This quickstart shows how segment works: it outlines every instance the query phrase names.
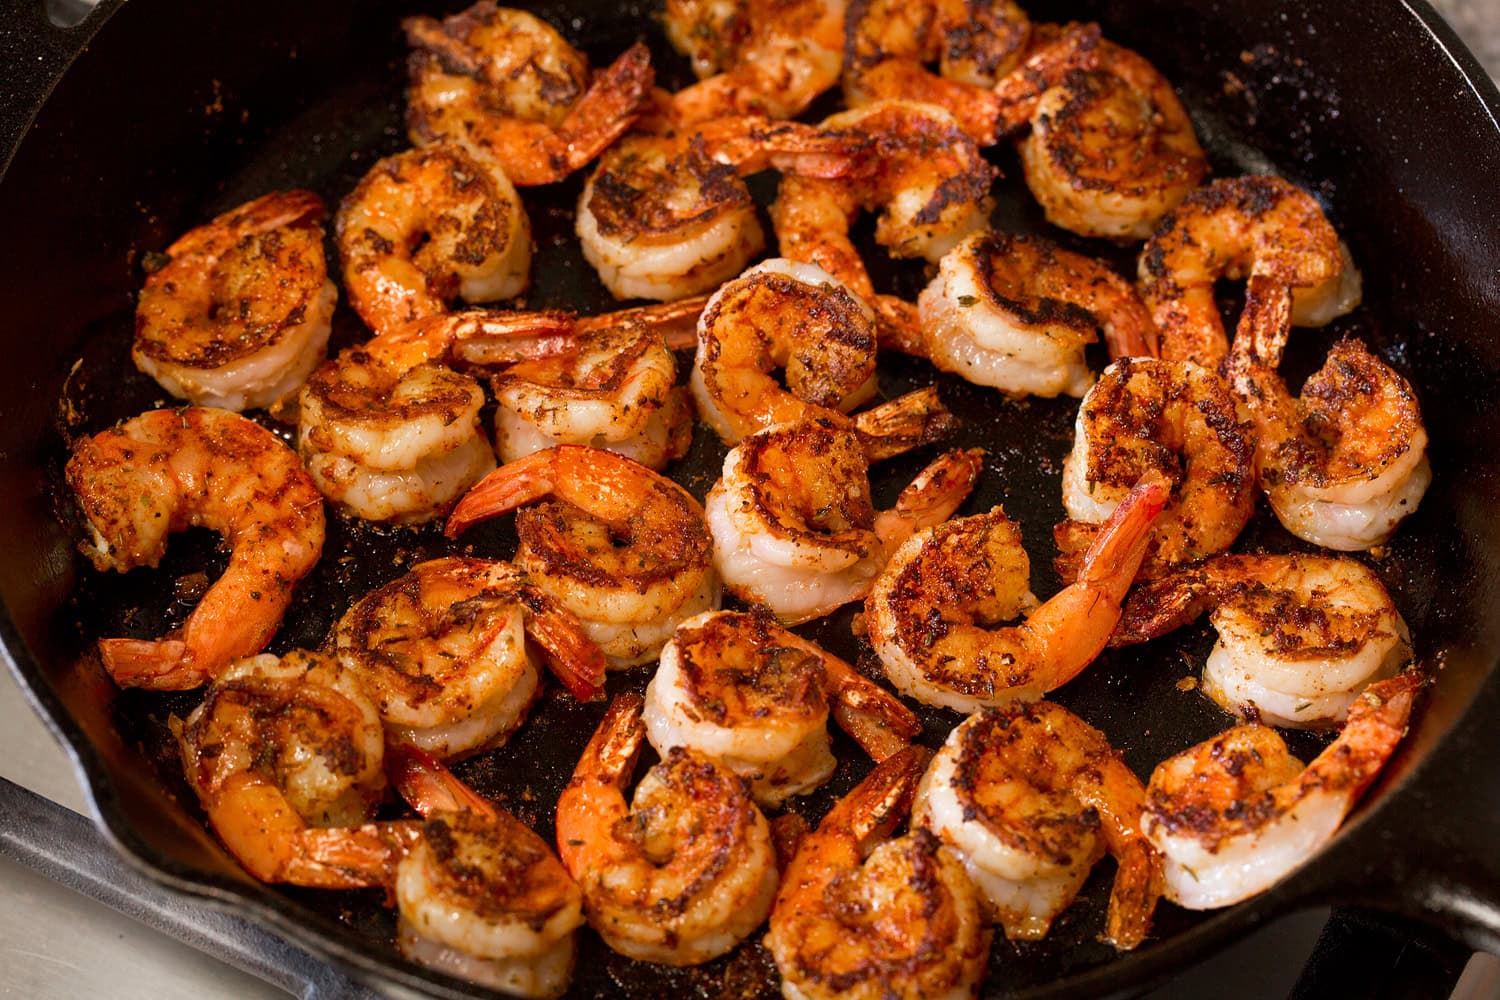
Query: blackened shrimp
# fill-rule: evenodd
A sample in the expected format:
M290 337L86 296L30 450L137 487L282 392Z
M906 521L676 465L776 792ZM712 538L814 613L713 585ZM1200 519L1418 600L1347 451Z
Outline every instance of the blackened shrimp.
M224 213L183 235L166 249L167 263L149 273L137 305L132 361L173 395L197 404L239 410L268 407L294 392L323 358L338 292L328 275L323 246L324 205L312 191L287 191L271 193Z
M172 690L195 688L213 679L234 659L262 651L279 627L298 581L309 573L321 554L325 532L322 499L293 452L274 435L244 417L221 409L191 407L150 411L74 445L65 473L91 535L80 547L98 569L124 572L139 566L155 566L165 553L169 534L202 526L221 534L230 552L229 565L203 596L180 630L158 640L108 638L98 641L103 666L120 685Z
M1105 649L1145 551L1149 532L1166 499L1166 484L1153 480L1132 490L1094 539L1075 581L1040 606L1029 590L1029 562L1017 527L999 507L985 514L953 520L919 532L897 550L874 583L865 609L869 635L888 677L899 690L920 701L967 712L1020 699L1031 701L1073 679ZM1015 626L995 627L1024 613L1026 618Z
M768 915L777 886L777 867L768 824L738 776L694 752L675 746L641 779L631 800L626 797L645 738L639 695L621 695L613 703L587 747L557 805L557 843L564 864L581 885L588 922L613 949L635 959L673 965L694 965L724 954L749 935Z

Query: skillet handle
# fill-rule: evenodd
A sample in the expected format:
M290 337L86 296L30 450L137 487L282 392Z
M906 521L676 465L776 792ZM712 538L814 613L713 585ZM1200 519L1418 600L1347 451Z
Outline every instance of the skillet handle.
M16 147L67 66L81 53L102 23L122 0L0 0L0 92L7 96L0 104L0 175L4 172Z

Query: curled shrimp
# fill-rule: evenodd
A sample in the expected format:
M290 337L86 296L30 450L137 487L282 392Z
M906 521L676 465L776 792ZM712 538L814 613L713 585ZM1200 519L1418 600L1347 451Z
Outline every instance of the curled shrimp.
M225 668L207 691L203 702L184 720L172 719L185 773L222 842L251 875L259 880L333 889L390 885L397 862L418 835L417 825L409 822L368 823L387 789L383 767L384 733L375 707L356 680L331 656L298 650L279 658L268 653L239 660Z
M777 871L769 824L751 799L739 777L695 752L675 746L639 781L632 800L625 799L645 737L640 696L629 694L616 697L586 748L557 805L557 843L564 864L581 885L588 921L612 949L635 959L673 965L695 965L730 951L765 919L777 888Z
M1358 694L1369 684L1395 674L1411 660L1409 632L1385 587L1369 568L1348 558L1296 554L1292 555L1223 555L1177 571L1137 589L1128 603L1111 644L1122 645L1154 638L1209 612L1219 638L1203 667L1202 693L1244 720L1302 728L1342 723Z
M346 290L352 307L376 334L390 333L408 322L447 312L448 303L461 296L467 302L491 301L520 295L528 283L531 254L530 221L515 189L503 173L485 167L454 145L443 144L396 154L376 163L341 204L335 228Z
M680 621L718 606L721 593L712 562L712 545L702 507L684 488L637 462L610 452L577 445L560 445L504 465L476 485L455 508L445 527L452 538L474 523L517 508L516 530L520 543L513 560L539 590L573 613L605 654L611 670L632 666L652 660Z
M1161 333L1162 356L1215 367L1228 355L1229 345L1214 296L1214 282L1221 278L1259 278L1273 286L1291 290L1294 299L1292 321L1298 325L1321 325L1357 306L1361 296L1360 275L1316 201L1304 191L1275 176L1246 176L1218 180L1192 193L1162 220L1142 251L1138 265L1140 290Z
M326 212L321 200L310 191L273 192L219 215L209 223L189 231L167 248L168 262L148 275L138 302L131 356L137 367L174 396L198 404L239 411L270 406L296 391L323 357L337 295L324 258L322 221Z
M1031 130L1019 144L1025 182L1043 208L1049 222L1082 236L1143 239L1151 235L1158 221L1202 183L1210 168L1185 109L1168 81L1142 56L1106 41L1098 43L1096 68L1071 70L1042 94L1031 113Z
M497 5L493 0L482 0L441 21L425 16L408 18L402 25L413 51L409 59L407 126L413 145L422 146L445 140L463 145L478 161L497 166L515 185L526 187L556 182L590 162L629 128L650 93L653 77L648 49L638 42L590 81L587 60L550 25L530 13Z
M1405 733L1413 701L1423 682L1419 674L1408 672L1370 685L1354 700L1340 734L1305 769L1273 729L1259 724L1237 726L1161 763L1153 773L1147 787L1148 803L1142 822L1143 833L1163 856L1166 896L1183 907L1200 910L1231 905L1265 890L1304 862L1335 835L1341 823L1396 750Z
M877 513L871 501L867 454L854 430L825 422L811 422L780 425L748 436L726 456L722 477L709 492L704 508L713 538L714 560L728 590L742 600L763 603L784 623L795 624L831 613L843 604L863 598L892 553L918 529L945 521L970 493L983 463L979 451L950 451L933 462L900 494L893 509Z
M778 807L789 797L809 793L827 781L835 767L826 723L830 713L878 761L906 745L921 731L917 719L898 700L823 648L782 628L764 613L722 611L705 613L683 622L661 652L659 667L645 694L644 721L651 744L663 756L675 745L705 754L748 781L751 795L763 806Z
M937 274L918 299L925 354L938 368L1012 394L1083 396L1095 379L1084 358L1084 348L1102 332L1112 358L1156 355L1155 325L1132 286L1101 262L1064 250L1044 238L984 232L969 236L941 259Z
M524 576L507 563L449 556L427 561L356 602L331 632L332 645L343 666L361 680L375 701L392 740L411 743L441 758L450 759L499 745L519 727L540 691L540 676L526 639L534 640L552 671L579 700L591 700L603 692L604 657L583 632L576 619L530 585Z
M1255 507L1254 440L1249 427L1241 423L1235 399L1221 377L1190 362L1130 358L1113 362L1083 400L1076 422L1074 445L1063 466L1063 502L1070 519L1053 529L1060 552L1056 566L1065 579L1072 577L1077 560L1123 496L1146 473L1164 475L1172 484L1172 497L1152 530L1152 543L1141 574L1154 576L1170 565L1193 561L1228 549L1249 519Z
M155 566L165 553L168 534L202 526L222 534L231 553L227 568L208 590L180 630L158 640L108 638L98 641L102 664L119 685L166 690L191 689L210 681L234 659L262 651L280 625L297 582L310 572L321 554L326 529L321 498L293 452L274 435L240 415L215 408L190 407L148 412L75 444L65 473L92 536L79 547L98 569L124 572L139 566Z
M901 838L889 839L907 812L925 762L924 750L909 748L887 758L829 811L816 830L803 838L785 873L772 911L766 943L782 977L782 995L790 1000L957 1000L975 997L989 957L990 936L982 921L978 893L954 852L925 830L918 829Z
M1107 847L1118 863L1107 916L1105 939L1123 951L1137 947L1146 936L1162 885L1161 860L1139 829L1147 790L1102 733L1059 705L1043 701L983 710L954 729L932 762L917 789L912 825L929 830L958 854L986 902L986 915L999 921L1009 939L1044 938L1055 918L1068 906Z
M865 607L869 636L890 680L900 691L922 702L967 712L1016 700L1032 700L1074 678L1105 649L1146 549L1150 529L1167 499L1166 485L1148 480L1130 492L1097 535L1075 581L1040 606L1028 589L1029 563L1017 527L998 506L987 513L949 521L917 533L897 550L874 584ZM997 629L994 625L1024 613L1021 624Z

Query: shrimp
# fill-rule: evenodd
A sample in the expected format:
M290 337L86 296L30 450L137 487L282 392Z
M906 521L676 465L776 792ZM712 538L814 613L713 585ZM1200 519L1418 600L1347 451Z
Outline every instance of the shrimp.
M540 677L526 638L534 639L554 673L579 700L592 700L603 691L604 659L573 616L531 587L525 577L507 563L456 557L429 560L356 602L335 626L330 640L344 668L360 678L377 704L392 741L411 743L445 760L500 745L519 727L540 691Z
M539 590L573 613L605 654L610 669L620 669L652 660L680 621L719 606L720 590L712 559L712 544L702 507L685 489L631 459L587 446L560 445L504 465L474 486L448 518L446 533L453 538L475 522L530 504L517 514L516 529L520 544L513 560Z
M1185 624L1209 610L1219 639L1204 664L1201 691L1240 719L1278 726L1309 728L1342 723L1358 694L1371 683L1394 675L1411 660L1410 634L1385 587L1369 568L1350 559L1299 554L1291 555L1223 555L1183 569L1141 587L1132 595L1111 643L1121 645L1148 640Z
M748 781L751 796L764 807L779 807L788 797L810 793L828 780L835 766L826 725L832 700L834 717L876 761L908 744L920 731L920 723L906 707L843 660L775 624L765 613L720 611L701 614L681 624L661 652L659 667L645 694L644 721L651 744L661 755L678 745L703 753Z
M1043 208L1049 222L1082 236L1141 240L1151 235L1158 221L1202 183L1210 168L1184 107L1168 81L1142 56L1103 40L1097 48L1097 68L1071 71L1041 95L1031 115L1031 130L1018 144L1025 182Z
M174 396L197 404L236 410L269 407L298 388L323 357L338 293L328 276L323 246L324 206L318 196L306 190L270 193L222 214L183 235L165 251L169 261L148 276L138 302L131 356L136 366Z
M576 958L576 929L583 924L581 891L545 841L508 812L464 786L435 759L409 745L398 745L389 752L392 781L424 817L421 836L396 867L394 890L398 910L397 945L404 956L420 964L512 995L551 999L565 993Z
M1271 728L1256 724L1238 726L1165 761L1156 768L1149 781L1142 831L1163 856L1166 897L1186 908L1200 910L1231 905L1263 891L1292 871L1333 837L1345 817L1396 750L1405 733L1414 697L1424 682L1417 673L1407 672L1368 686L1350 706L1347 721L1336 739L1305 768L1289 753L1282 738Z
M406 19L402 24L410 45L407 126L412 143L419 147L446 140L458 143L480 162L497 166L515 185L526 187L556 182L590 162L629 128L650 95L653 77L648 49L639 41L590 81L587 59L565 41L553 27L530 13L482 0L441 21L423 15Z
M588 921L611 948L634 959L678 966L703 963L732 949L766 918L777 887L778 877L769 824L750 798L741 779L707 758L675 746L640 781L631 802L624 797L645 739L640 696L628 694L616 697L585 750L557 805L557 838L562 862L581 886Z
M513 186L502 172L483 167L457 146L444 144L397 154L378 161L341 204L336 223L336 235L346 290L352 307L376 334L390 333L406 323L447 311L447 304L458 296L471 303L518 296L528 285L531 254L530 220Z
M969 236L941 259L938 273L917 300L926 356L938 367L978 384L1020 394L1083 396L1095 379L1085 360L1084 349L1102 330L1112 358L1156 355L1156 333L1149 314L1131 285L1099 261L1064 250L1044 238L984 232Z
M1123 951L1137 947L1149 931L1152 913L1162 890L1161 860L1139 829L1147 791L1101 732L1060 706L1044 701L983 710L954 729L932 762L917 789L912 824L929 830L957 853L985 900L986 915L999 921L1009 939L1039 939L1046 935L1054 919L1067 908L1107 846L1118 862L1106 923L1106 939Z
M240 659L226 667L208 689L203 702L184 720L171 719L187 781L199 798L213 828L233 856L258 880L332 889L390 885L397 862L418 836L418 824L403 821L369 823L387 788L383 764L384 735L376 708L353 677L331 656L296 649L281 658L267 654Z
M1066 580L1073 576L1078 559L1126 491L1150 470L1169 478L1173 497L1152 529L1152 542L1141 572L1150 578L1172 565L1194 561L1229 548L1249 519L1255 506L1254 440L1249 427L1241 423L1234 397L1218 374L1190 362L1129 358L1112 363L1084 399L1076 421L1074 445L1063 465L1063 502L1070 519L1053 530L1060 550L1057 569Z
M574 223L585 256L615 297L666 300L710 291L741 271L764 247L764 236L751 196L741 177L771 167L785 172L832 178L846 173L864 140L795 123L772 122L752 115L715 120L672 135L630 134L604 154L583 188Z
M1316 201L1304 191L1273 175L1220 179L1192 193L1162 220L1142 251L1138 267L1140 291L1161 333L1162 358L1191 361L1211 367L1226 359L1229 347L1214 295L1214 282L1220 278L1261 278L1294 294L1293 322L1298 325L1322 325L1358 306L1361 295L1361 277Z
M918 829L903 837L888 840L907 811L924 764L926 751L913 747L890 756L832 808L814 832L804 837L785 873L771 915L766 944L782 977L782 995L789 1000L957 1000L975 997L988 960L990 937L982 922L979 895L956 855L926 830Z
M922 702L966 712L1019 700L1033 700L1074 678L1103 651L1120 615L1122 604L1144 555L1151 526L1167 500L1167 487L1158 480L1147 480L1130 492L1095 538L1076 580L1040 606L1028 589L1029 565L1018 528L998 506L985 514L954 520L917 533L897 550L873 585L866 607L867 632L890 680L903 693ZM993 624L1015 618L1024 611L1027 617L1018 625L996 629Z
M232 660L262 651L278 628L297 582L309 573L322 553L326 525L320 496L295 455L275 435L236 413L214 408L189 407L150 411L75 444L65 474L92 536L79 547L97 569L126 572L139 566L155 566L165 553L168 534L200 526L223 534L230 561L180 629L159 640L108 638L98 641L105 671L121 686L169 690L193 689L215 678Z
M843 604L863 598L892 553L918 529L945 521L970 493L983 463L979 451L950 451L933 462L900 494L893 509L876 514L871 498L867 455L853 430L825 422L811 422L779 425L746 437L725 459L722 477L709 492L704 508L713 538L713 558L727 589L740 600L767 605L784 624L795 624L831 613Z
M732 115L751 113L782 119L798 117L819 95L837 83L843 62L845 0L667 0L662 21L669 40L678 51L689 56L700 82L670 95L670 113L681 128Z

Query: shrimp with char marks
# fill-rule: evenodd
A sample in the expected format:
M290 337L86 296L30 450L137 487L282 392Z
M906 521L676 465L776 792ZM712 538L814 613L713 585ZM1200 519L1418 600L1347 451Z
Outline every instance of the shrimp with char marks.
M1231 905L1267 889L1304 862L1332 838L1365 789L1375 780L1404 737L1414 698L1424 682L1411 671L1371 684L1354 700L1340 734L1305 769L1273 729L1259 724L1237 726L1161 763L1149 779L1142 832L1163 855L1166 898L1188 909L1202 910Z
M696 965L726 953L747 937L767 916L779 881L770 828L739 777L698 753L675 746L640 781L631 800L625 798L645 737L640 696L629 694L616 698L589 743L557 805L557 838L562 862L581 884L588 921L612 949L635 959L673 965Z
M155 566L165 553L169 534L201 526L221 534L230 552L227 568L205 593L180 630L158 640L111 638L98 640L103 667L120 686L173 690L191 689L209 682L234 659L262 651L279 627L297 583L311 571L321 554L326 532L322 498L294 454L277 436L238 414L214 408L190 407L150 411L76 444L64 472L91 534L79 547L98 569L125 572L140 566Z
M748 436L726 456L722 477L709 492L705 508L713 542L714 560L727 588L738 598L767 605L784 624L795 624L831 613L844 604L864 597L892 553L917 530L947 520L972 490L983 462L979 451L950 451L933 462L900 494L893 509L877 513L871 500L867 454L854 430L822 421L780 425Z
M830 778L836 765L826 724L830 713L877 762L906 745L921 731L918 719L895 698L838 657L779 626L765 613L719 611L702 614L682 623L661 652L659 667L645 694L644 721L651 744L663 756L675 745L701 752L748 781L751 795L763 806L776 807L792 796L810 793Z
M601 449L562 444L504 465L476 485L452 512L445 530L453 538L474 523L517 508L516 529L520 544L513 561L540 590L578 617L586 631L605 653L610 670L652 661L680 621L719 606L720 588L712 557L712 543L702 507L684 488L632 460Z
M131 356L136 366L174 396L198 404L238 411L271 406L296 391L323 357L338 292L328 275L323 246L324 203L309 190L270 193L222 214L183 235L166 249L167 263L149 273L139 298Z
M907 813L928 753L912 746L889 757L831 809L814 832L804 836L783 877L771 915L766 944L782 977L782 995L789 1000L951 1000L975 997L989 957L990 933L984 927L978 893L954 852L923 828L889 840Z
M1161 859L1139 830L1147 790L1102 733L1059 705L1043 701L983 710L955 728L933 760L916 791L912 825L929 830L958 854L985 900L986 915L1000 922L1008 938L1026 940L1044 938L1056 917L1068 907L1106 848L1118 862L1106 923L1105 939L1123 951L1137 947L1147 934L1162 887Z
M1105 649L1145 551L1150 530L1166 500L1167 488L1161 481L1147 481L1132 490L1101 530L1086 555L1078 579L1040 606L1028 588L1029 563L1018 528L998 507L985 514L948 521L917 533L897 550L874 583L866 607L867 631L889 679L904 693L922 702L965 712L1018 700L1033 700L1073 679ZM995 628L995 624L1027 614L1019 625Z

